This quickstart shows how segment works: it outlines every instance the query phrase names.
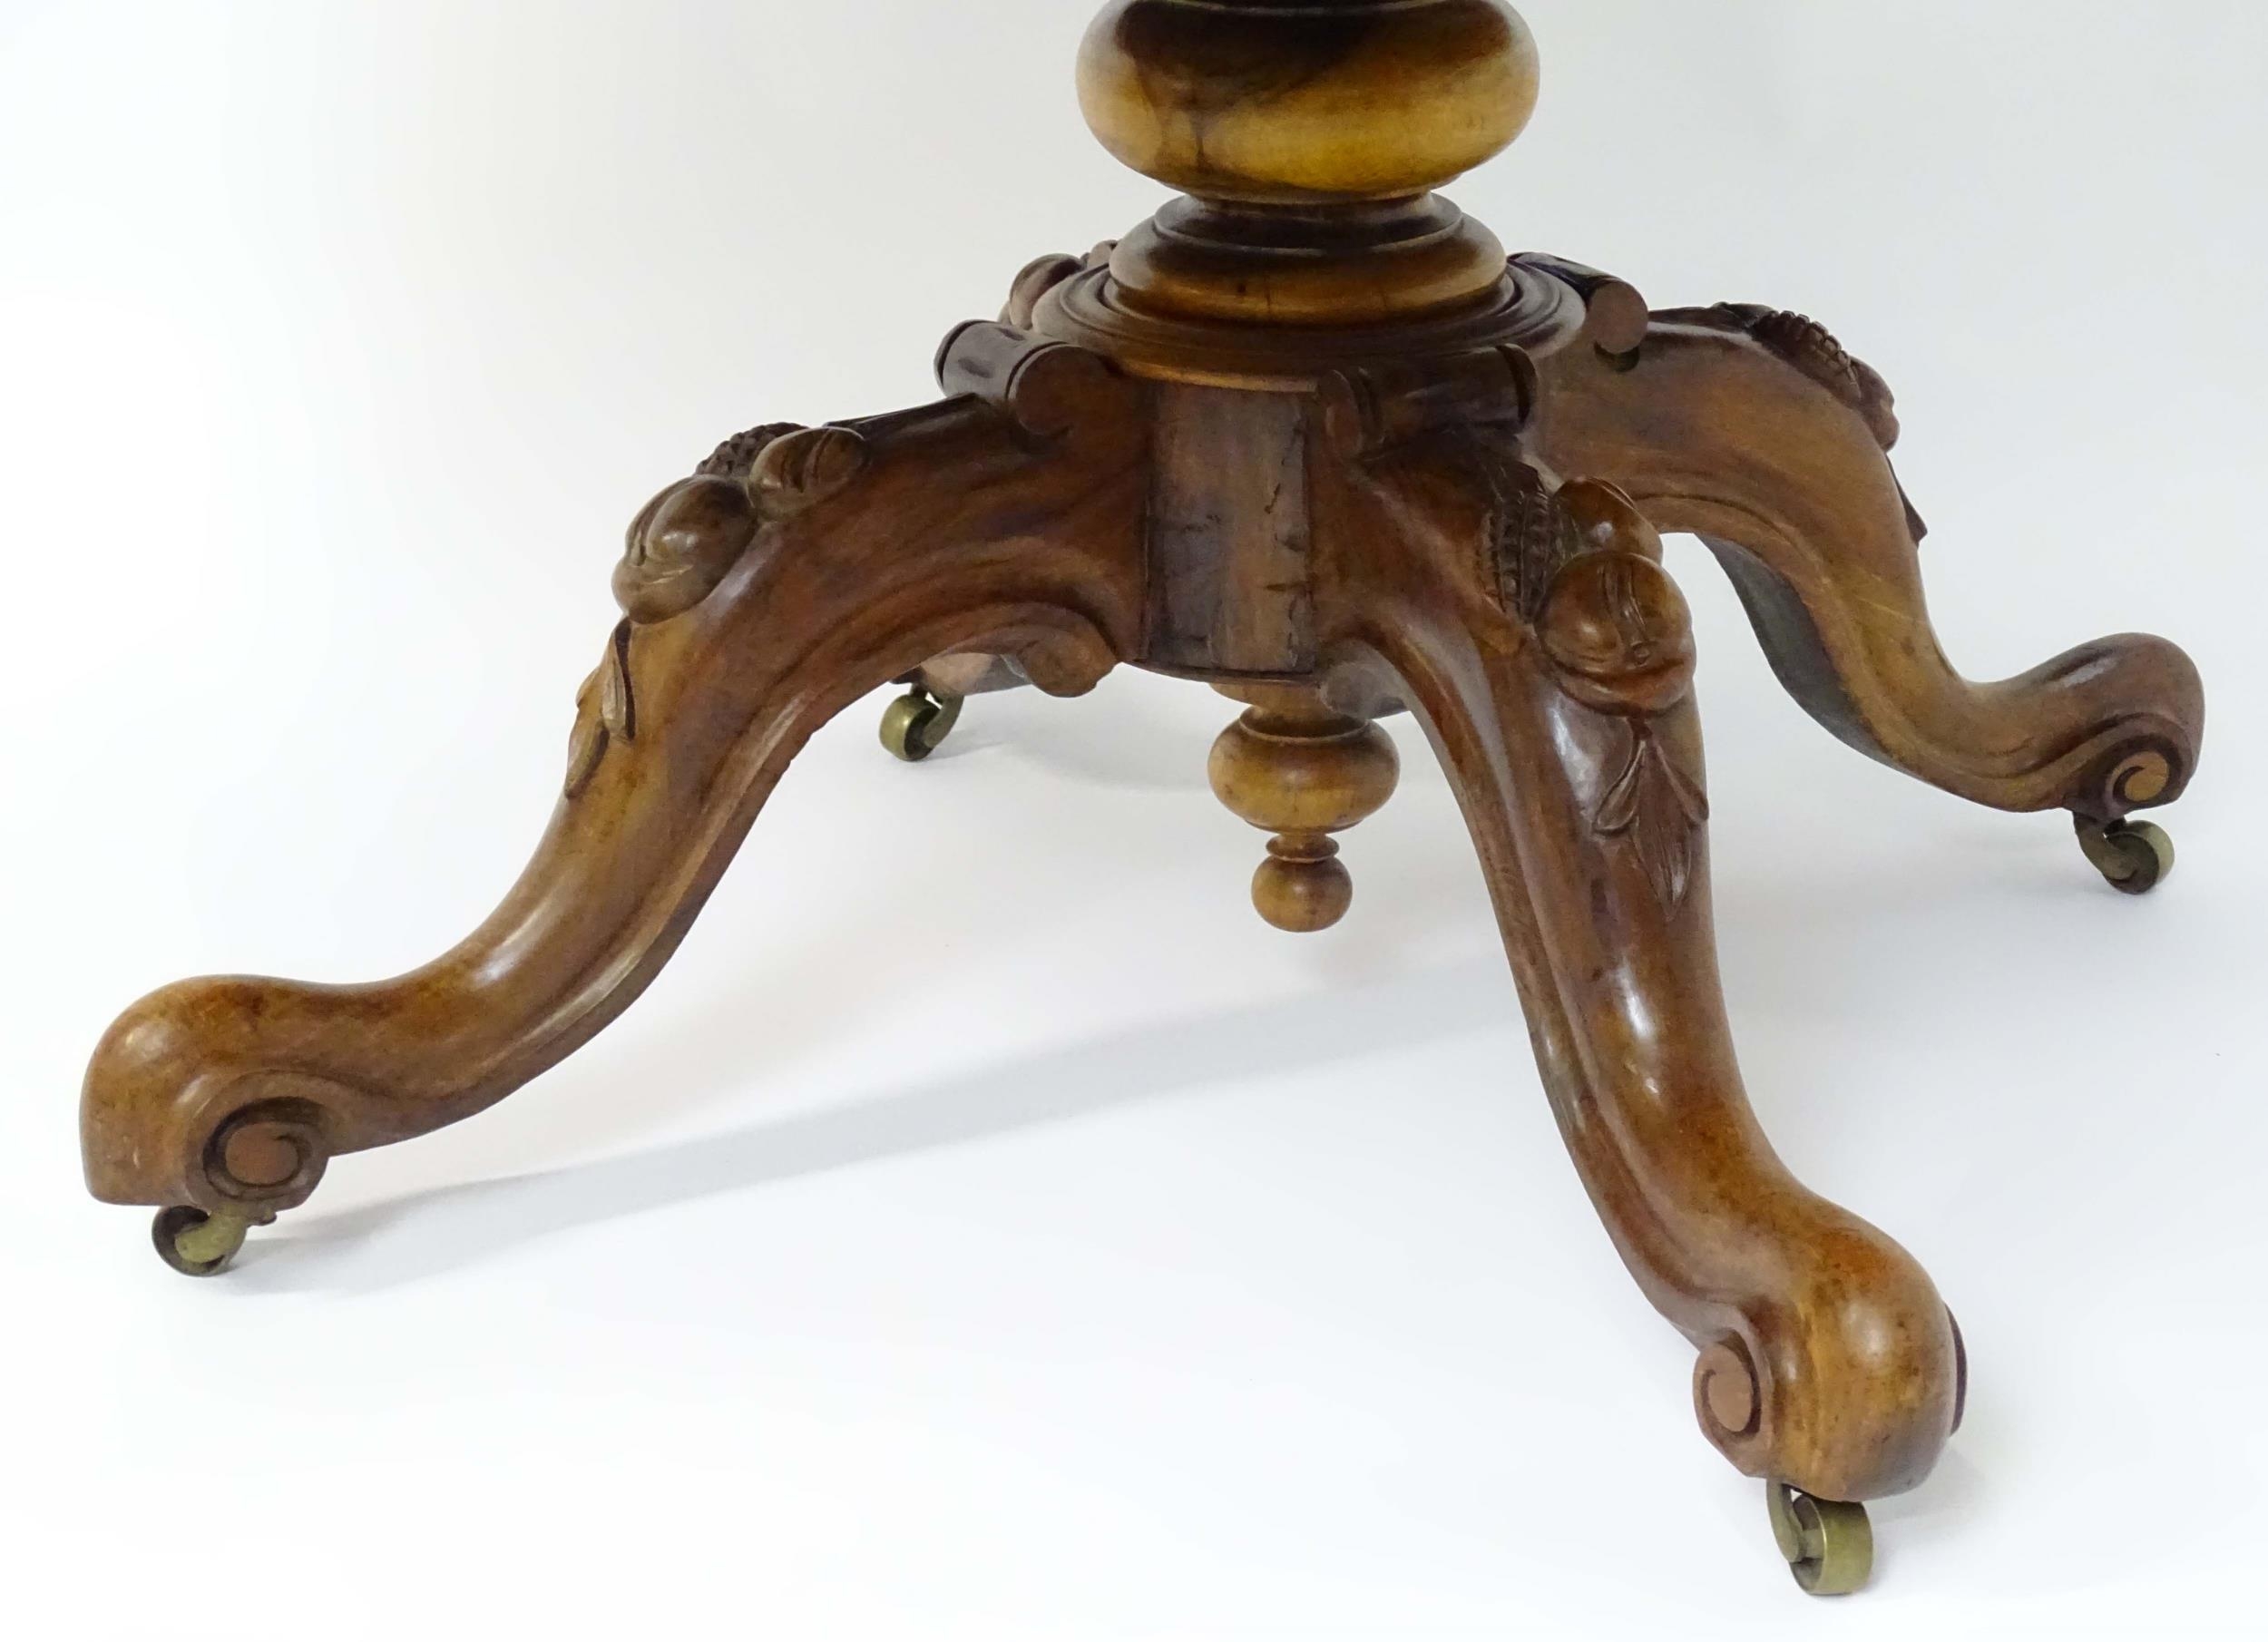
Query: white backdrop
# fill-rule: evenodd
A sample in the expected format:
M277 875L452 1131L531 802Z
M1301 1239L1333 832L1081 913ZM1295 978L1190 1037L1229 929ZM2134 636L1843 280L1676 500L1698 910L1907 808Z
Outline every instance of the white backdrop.
M1786 1580L1760 1501L1692 1429L1688 1348L1647 1310L1598 1229L1548 1118L1480 882L1442 782L1405 722L1403 793L1346 844L1359 902L1339 932L1299 942L1260 926L1244 892L1260 842L1207 794L1205 748L1233 709L1206 690L1126 672L1083 702L987 699L926 767L883 757L869 702L816 740L670 972L596 1045L488 1117L413 1146L351 1158L220 1283L180 1280L150 1255L142 1216L85 1200L75 1168L77 1077L109 1017L151 985L212 969L362 979L420 963L473 925L513 876L556 793L574 690L612 617L606 578L629 514L729 430L914 403L945 328L992 309L1027 258L1123 231L1159 198L1081 134L1070 70L1088 2L0 4L0 479L14 567L0 751L5 1041L0 1630L34 1637L582 1635L1046 1638L2256 1634L2263 1358L2262 580L2249 525L2263 451L2266 12L2244 0L1900 4L1530 0L1548 86L1530 134L1452 192L1508 240L1618 270L1662 304L1759 299L1819 313L1896 386L1946 646L1977 677L2011 673L2105 630L2165 630L2204 667L2215 718L2168 887L2136 904L2097 881L2059 820L1971 810L1835 746L1779 693L1706 554L1672 548L1702 629L1725 979L1756 1103L1794 1165L1914 1249L1963 1318L1976 1373L1968 1428L1924 1491L1879 1506L1877 1588L1824 1612Z

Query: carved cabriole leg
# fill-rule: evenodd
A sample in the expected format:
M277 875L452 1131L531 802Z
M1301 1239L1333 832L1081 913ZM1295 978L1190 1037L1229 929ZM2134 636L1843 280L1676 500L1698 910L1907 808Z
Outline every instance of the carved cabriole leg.
M745 435L640 513L615 587L626 611L579 704L563 800L522 880L483 927L435 963L395 981L353 987L222 977L171 985L129 1009L98 1048L85 1082L82 1125L91 1188L104 1200L193 1206L224 1223L259 1222L306 1197L330 1155L405 1139L478 1112L574 1051L630 1004L660 970L687 930L794 753L836 711L928 658L975 646L1014 656L1041 687L1066 695L1088 689L1139 641L1144 394L1088 355L982 326L958 332L940 371L954 397L929 408L829 428ZM202 1246L181 1251L191 1270L206 1266Z
M1611 487L1575 484L1553 498L1546 477L1520 461L1511 411L1500 427L1446 431L1334 465L1331 633L1344 697L1389 690L1417 711L1448 769L1484 863L1554 1111L1587 1186L1621 1254L1652 1302L1700 1348L1695 1395L1705 1432L1745 1473L1778 1478L1825 1500L1858 1500L1912 1488L1931 1471L1955 1422L1960 1389L1956 1339L1944 1306L1917 1262L1882 1233L1804 1188L1775 1157L1745 1101L1721 1001L1710 923L1700 738L1691 691L1692 639L1684 603L1657 563L1658 540Z
M2161 639L2126 634L2086 644L2017 679L1978 685L1948 663L1928 619L1916 547L1922 531L1885 455L1898 428L1882 380L1802 316L1729 306L1657 314L1641 347L1618 359L1578 347L1543 362L1549 410L1539 449L1553 468L1606 478L1627 491L1660 529L1703 535L1734 578L1779 677L1811 713L1850 745L1959 796L2009 811L2065 808L2097 826L2178 797L2191 777L2203 728L2202 685L2187 656Z

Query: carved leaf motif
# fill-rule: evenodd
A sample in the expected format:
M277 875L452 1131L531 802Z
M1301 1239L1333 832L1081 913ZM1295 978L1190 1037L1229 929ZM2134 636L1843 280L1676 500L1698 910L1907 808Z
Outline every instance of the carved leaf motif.
M738 478L745 478L762 452L775 439L798 430L799 425L788 423L761 425L725 439L695 470L697 474Z
M1637 821L1640 806L1640 795L1644 781L1646 738L1640 733L1633 733L1622 769L1599 802L1593 818L1594 829L1603 836L1618 836L1628 832Z
M581 795L596 773L605 755L610 735L601 717L591 709L591 696L599 684L601 669L590 675L578 691L576 718L571 734L568 767L562 787L563 797L571 800Z
M1858 387L1853 357L1827 327L1809 316L1787 310L1765 310L1747 317L1747 327L1756 338L1834 390L1854 397Z
M632 623L627 619L618 624L610 638L607 658L600 668L601 716L606 729L626 742L635 740L637 728L634 693L629 666Z
M1650 726L1641 722L1629 726L1629 748L1624 765L1599 801L1591 824L1600 836L1627 842L1636 852L1642 870L1664 914L1673 914L1681 906L1691 884L1698 835L1709 814L1706 794L1699 782L1680 768Z
M1509 611L1528 621L1535 620L1555 573L1582 548L1572 522L1536 468L1515 459L1498 458L1486 463L1485 473L1491 498L1490 528L1491 565L1501 603Z
M1892 392L1879 373L1849 353L1827 327L1807 315L1751 304L1719 304L1718 312L1861 414L1885 451L1896 445L1900 430Z
M636 732L636 706L629 663L633 624L625 619L610 634L606 657L585 679L577 692L577 717L571 735L569 765L562 789L565 797L572 800L584 791L599 770L613 739L634 740Z

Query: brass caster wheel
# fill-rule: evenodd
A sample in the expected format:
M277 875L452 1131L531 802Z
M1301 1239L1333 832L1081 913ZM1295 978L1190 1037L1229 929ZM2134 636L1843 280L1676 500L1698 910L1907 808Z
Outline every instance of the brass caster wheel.
M1870 1520L1863 1505L1818 1500L1776 1480L1767 1483L1767 1502L1775 1539L1798 1585L1808 1594L1823 1597L1852 1594L1864 1586L1872 1569L1873 1542Z
M2101 826L2079 817L2074 826L2081 847L2087 858L2116 889L2131 895L2146 894L2172 873L2176 860L2173 842L2165 830L2150 822L2126 820Z
M919 762L929 757L950 733L961 712L963 699L958 696L934 696L918 685L891 703L884 715L880 728L881 744L894 757L907 762Z
M186 1275L202 1277L217 1275L231 1262L245 1242L251 1220L240 1215L211 1215L195 1207L179 1206L161 1209L152 1222L152 1239L158 1254L171 1268Z

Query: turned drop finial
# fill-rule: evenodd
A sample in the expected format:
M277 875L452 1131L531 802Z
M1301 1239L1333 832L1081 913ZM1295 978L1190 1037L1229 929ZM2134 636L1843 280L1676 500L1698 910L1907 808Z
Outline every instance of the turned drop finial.
M1399 758L1393 739L1374 724L1339 714L1309 687L1216 683L1217 691L1249 704L1249 709L1216 741L1207 765L1211 786L1225 806L1247 824L1275 835L1251 885L1254 904L1266 923L1290 933L1317 933L1340 922L1351 906L1354 884L1331 835L1350 829L1383 807L1398 784Z
M1115 0L1090 27L1080 52L1078 91L1090 131L1120 161L1153 179L1200 198L1251 203L1351 202L1413 196L1441 186L1504 150L1523 129L1536 103L1539 65L1531 36L1518 14L1500 0Z

